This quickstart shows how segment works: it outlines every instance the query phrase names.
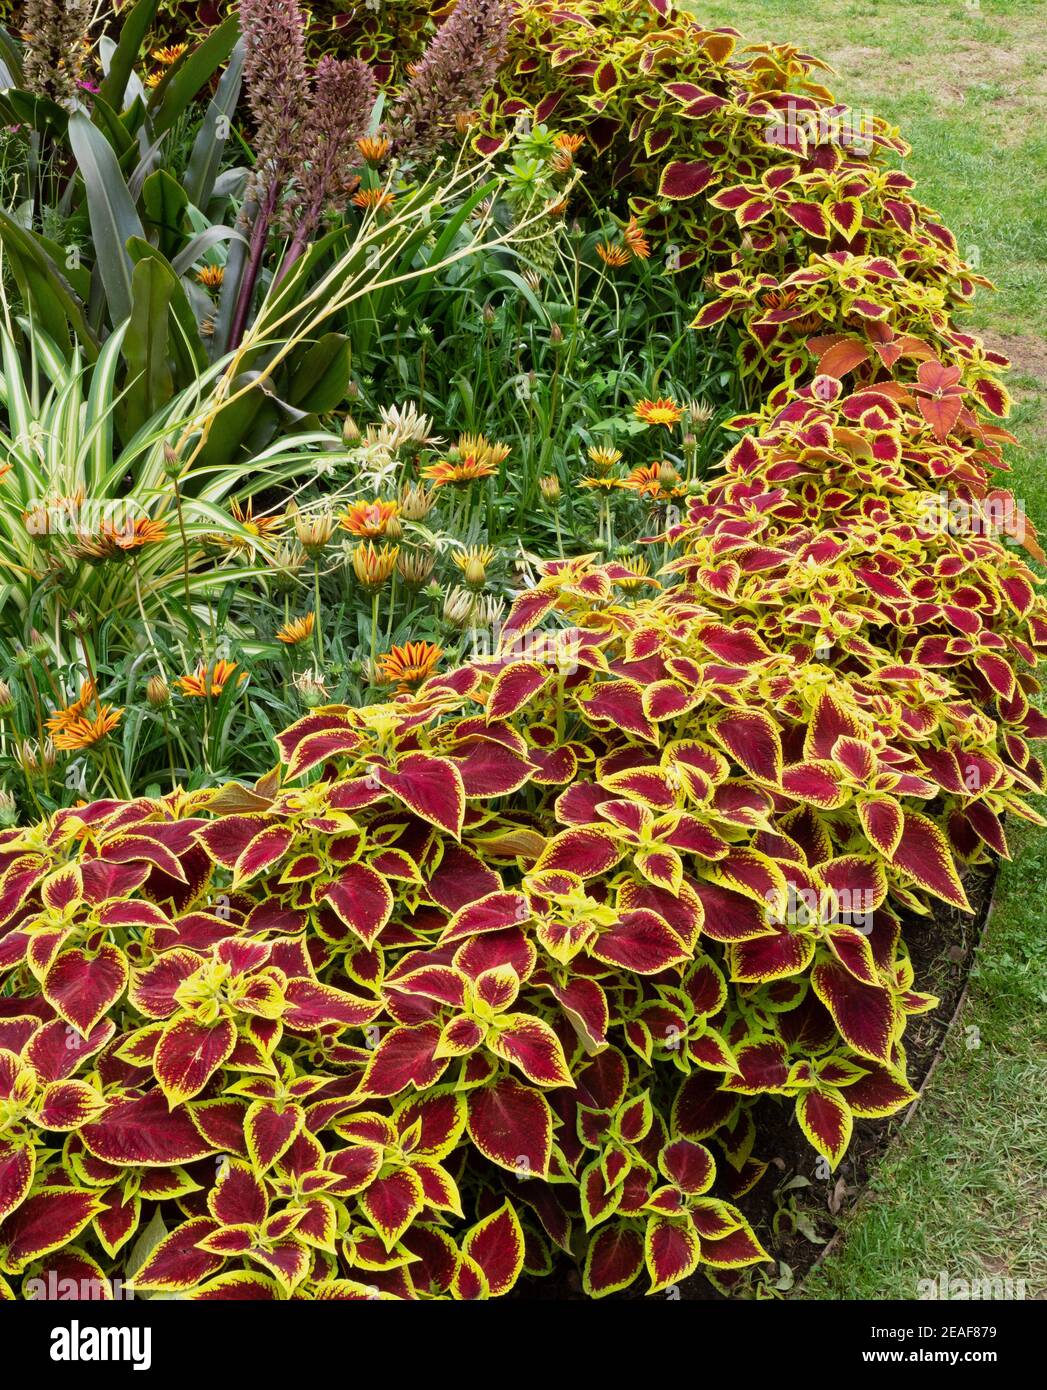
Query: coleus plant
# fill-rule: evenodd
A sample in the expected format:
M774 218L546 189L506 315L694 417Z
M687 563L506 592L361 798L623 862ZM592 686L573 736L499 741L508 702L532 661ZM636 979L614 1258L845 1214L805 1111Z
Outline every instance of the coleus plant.
M695 1271L735 1271L767 1258L739 1205L764 1174L759 1119L778 1096L831 1166L845 1153L855 1117L885 1116L909 1103L904 1023L936 1002L918 988L903 936L903 917L967 903L960 870L1007 851L1003 815L1035 816L1025 798L1045 784L1030 742L1047 731L1030 698L1047 627L1035 576L999 531L1036 552L1036 539L991 480L1006 436L999 361L951 325L947 300L966 291L943 239L891 218L922 250L857 238L834 247L773 198L770 212L826 244L801 280L793 248L747 281L756 242L742 247L740 276L714 286L766 354L767 403L733 425L745 433L671 537L679 549L659 582L588 555L551 563L510 612L499 657L470 663L382 706L318 709L280 736L281 766L252 786L81 806L0 838L0 1264L9 1290L49 1272L193 1298L478 1298L501 1295L562 1257L578 1260L589 1296L627 1289L645 1269L653 1291ZM760 90L805 77L811 61L783 50L760 51L740 68ZM755 188L779 153L757 141L752 160L718 182ZM628 4L614 21L628 43L664 7ZM764 341L764 290L797 295ZM731 36L698 44L723 68ZM834 199L861 203L875 196L836 184ZM828 218L843 239L854 223L840 206ZM905 189L880 182L875 195L905 205ZM686 117L698 131L721 104Z

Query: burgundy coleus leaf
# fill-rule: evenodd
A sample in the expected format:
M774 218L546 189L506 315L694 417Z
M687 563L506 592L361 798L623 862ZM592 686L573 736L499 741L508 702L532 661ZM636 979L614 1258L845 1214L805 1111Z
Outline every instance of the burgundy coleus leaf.
M31 1139L20 1140L15 1139L0 1142L0 1224L24 1201L32 1186L36 1166L35 1147Z
M918 812L905 811L903 829L891 862L914 880L918 886L950 904L969 912L971 908L958 876L946 836L932 820Z
M710 732L742 768L761 781L779 785L782 777L783 758L780 734L772 720L760 710L729 710L715 718L709 725Z
M410 1084L420 1091L434 1085L447 1067L447 1061L435 1055L441 1039L441 1029L438 1023L427 1022L417 1025L396 1026L384 1034L368 1064L360 1083L361 1095L383 1097L395 1095Z
M351 863L341 870L339 877L328 886L322 895L331 905L338 916L368 947L372 946L391 916L394 904L394 896L386 880L373 869L361 863Z
M347 755L355 751L360 745L360 735L346 726L340 719L338 725L313 731L298 741L292 751L288 753L288 731L277 738L285 757L287 778L296 779L318 765L334 757ZM338 717L330 716L333 722Z
M856 809L862 829L869 841L885 859L891 860L899 847L904 827L904 816L901 805L894 797L886 794L871 794L857 798Z
M826 240L830 237L832 228L825 211L819 204L801 201L784 204L785 214L806 232L815 237Z
M528 782L535 768L528 759L512 749L486 738L478 738L470 741L466 751L455 749L450 759L459 772L466 797L474 799L503 796L518 790Z
M586 879L604 873L620 861L625 851L623 847L608 831L587 827L565 830L549 841L534 867L536 872L547 870L563 870Z
M516 713L544 688L552 673L549 668L533 662L519 661L505 666L497 675L491 689L487 704L487 719L492 720L507 718Z
M43 1081L63 1080L72 1074L81 1062L99 1052L111 1039L116 1031L114 1021L106 1019L100 1022L85 1036L70 1030L61 1020L53 1020L35 1031L25 1050L25 1059L29 1061Z
M73 1240L103 1208L104 1204L98 1192L67 1186L52 1186L43 1188L23 1201L0 1225L0 1267L9 1273L19 1274L27 1263L61 1248Z
M496 1018L485 1040L486 1047L497 1056L516 1065L525 1076L537 1085L548 1087L568 1086L572 1084L570 1074L560 1041L550 1026L538 1017L521 1014L502 1014Z
M199 1216L182 1223L156 1246L134 1278L134 1288L142 1290L172 1292L179 1292L191 1289L219 1270L224 1262L224 1257L199 1248L199 1242L216 1233L220 1227L209 1217Z
M877 1064L864 1063L867 1073L846 1087L846 1102L854 1115L871 1118L884 1118L916 1100L916 1093L904 1078L888 1067Z
M250 840L237 858L234 868L233 887L238 887L278 863L293 843L295 838L295 833L292 827L284 825L274 825L262 830Z
M588 946L589 955L608 964L617 965L640 975L652 975L689 958L690 950L662 917L650 909L640 908L624 912L619 922L602 931Z
M515 1211L507 1198L501 1206L484 1218L467 1233L462 1244L463 1253L478 1265L483 1273L491 1296L502 1296L514 1286L523 1268L525 1251L524 1234Z
M836 1167L847 1149L853 1128L852 1113L842 1093L834 1087L819 1087L801 1092L796 1101L796 1116L806 1136L816 1150L826 1158L832 1168Z
M422 819L460 838L465 811L465 792L460 772L452 761L420 753L412 753L401 757L395 770L383 769L376 771L381 783Z
M591 1239L587 1249L583 1273L583 1288L590 1297L599 1298L626 1288L633 1283L643 1267L644 1259L644 1243L639 1231L624 1223L615 1223L597 1232Z
M301 1132L305 1119L305 1111L298 1105L258 1099L249 1106L243 1119L243 1132L246 1143L246 1149L254 1171L263 1174L284 1156Z
M715 171L712 165L703 160L673 160L663 170L659 179L658 196L671 201L687 200L700 194L715 179Z
M105 1103L100 1093L86 1083L75 1080L55 1081L47 1086L40 1097L37 1114L38 1122L43 1129L59 1132L76 1130L89 1120L96 1117L104 1108Z
M677 1139L664 1147L658 1157L658 1167L665 1178L689 1196L697 1196L707 1191L714 1181L716 1171L713 1156L704 1145L684 1139Z
M657 1292L684 1279L694 1271L701 1258L701 1246L689 1217L652 1216L648 1221L644 1243L646 1264L651 1280L650 1293Z
M728 1234L718 1239L701 1238L701 1262L715 1268L730 1269L741 1268L755 1263L767 1261L771 1258L761 1245L749 1227L739 1219L740 1224Z
M203 958L187 948L174 948L159 955L145 968L134 973L129 987L129 998L134 1007L148 1019L166 1019L177 1009L176 990L200 968Z
M552 1151L553 1117L549 1103L541 1092L509 1076L503 1076L468 1093L467 1131L473 1144L484 1157L518 1176L547 1178Z
M128 968L123 953L115 946L102 944L93 955L79 948L64 950L55 957L43 978L42 989L44 996L60 1016L85 1036L90 1034L123 993L128 981Z
M99 1120L85 1125L78 1134L90 1152L103 1161L119 1166L165 1167L194 1162L215 1152L216 1146L201 1134L187 1110L181 1106L170 1110L162 1091L154 1090L142 1096L114 1099Z
M811 977L812 989L829 1011L841 1035L851 1048L862 1056L885 1062L889 1061L896 1028L896 1011L890 992L882 986L870 986L857 980L841 966L833 962L822 962L814 967Z
M215 1186L207 1196L208 1209L215 1220L224 1226L246 1225L253 1227L260 1226L268 1215L269 1203L264 1184L249 1165L237 1162L226 1163Z
M408 1167L378 1178L358 1197L361 1207L380 1237L387 1252L395 1246L399 1238L425 1206L425 1194L418 1176Z
M105 1193L105 1209L94 1219L94 1228L103 1247L113 1258L134 1234L140 1223L142 1198L138 1193L126 1198L119 1187L113 1187Z
M558 596L554 590L538 590L522 594L514 601L502 628L503 637L525 633L537 625L546 614L556 606Z
M550 980L548 987L576 1030L586 1052L591 1054L599 1051L606 1045L609 1022L609 1008L606 993L596 981L581 976L566 980L563 984Z
M440 938L442 943L462 940L478 935L501 930L528 921L531 915L527 900L522 893L498 890L464 906L452 917Z
M309 977L289 979L284 989L285 1006L281 1014L282 1021L287 1027L300 1031L310 1031L333 1025L341 1027L361 1027L373 1021L381 1012L381 1001L364 999Z
M236 1028L229 1019L221 1019L213 1025L204 1025L189 1017L181 1017L166 1026L153 1057L154 1073L171 1107L200 1094L214 1074L230 1057L237 1042Z
M644 710L643 699L643 688L632 681L624 680L605 681L595 685L589 697L578 697L579 707L592 719L601 723L606 722L653 743L657 743L657 732Z

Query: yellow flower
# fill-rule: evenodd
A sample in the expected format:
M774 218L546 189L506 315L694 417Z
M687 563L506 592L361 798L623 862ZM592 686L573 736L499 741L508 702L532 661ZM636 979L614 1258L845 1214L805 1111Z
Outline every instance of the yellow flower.
M660 398L656 400L643 399L634 404L634 415L646 424L663 425L667 428L675 424L681 419L682 413L681 408L670 398Z
M399 508L397 502L375 499L370 501L358 501L350 504L341 520L341 526L353 535L364 538L375 538L386 534L389 526L398 516Z
M224 659L220 659L211 664L202 661L198 666L196 672L176 678L175 683L186 696L198 698L219 696L237 668L237 664ZM247 679L246 673L241 673L236 680L240 683Z
M288 622L281 626L276 635L277 640L289 646L295 646L309 639L314 631L316 617L314 612L310 612L302 617Z
M453 562L463 573L468 584L473 587L480 587L486 581L486 569L494 558L495 552L493 548L488 546L472 546L460 551L455 551L452 556Z
M395 646L388 652L378 656L377 664L386 681L391 684L396 683L400 691L405 691L412 685L427 679L433 672L443 654L442 648L432 643L421 641Z
M631 572L635 577L617 579L615 582L621 590L630 591L638 589L644 582L645 578L650 575L650 564L645 556L624 558L622 562Z
M278 533L284 524L284 514L254 516L252 499L244 507L238 500L234 499L229 509L233 518L249 535L225 533L216 533L213 538L216 543L232 551L252 550L255 541L267 541Z
M587 451L587 455L591 462L602 472L607 472L622 459L622 452L611 446L592 446Z
M559 149L572 154L576 153L585 144L585 136L581 134L561 132L554 136L554 145Z
M224 279L224 267L220 265L204 265L197 273L197 279L206 289L213 290L220 288Z
M163 47L152 51L152 58L165 66L170 66L177 62L186 52L187 46L184 42Z
M385 544L377 547L370 540L365 543L357 545L352 552L352 564L355 575L362 586L371 589L378 589L388 581L394 571L399 553L399 546Z
M619 477L600 477L586 476L580 480L578 486L584 489L609 491L629 489L630 485L626 479Z

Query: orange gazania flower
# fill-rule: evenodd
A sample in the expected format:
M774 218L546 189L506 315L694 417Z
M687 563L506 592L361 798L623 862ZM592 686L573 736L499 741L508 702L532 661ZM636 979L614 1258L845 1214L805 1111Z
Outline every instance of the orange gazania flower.
M381 161L390 151L391 145L389 138L365 136L356 140L356 145L360 154L366 162L375 164Z
M562 132L554 135L554 145L559 149L574 155L585 143L585 136L581 134Z
M358 501L350 504L341 520L341 526L351 534L363 538L375 538L385 534L391 521L398 516L399 508L396 502L376 499L369 501Z
M74 553L78 558L92 560L103 560L121 557L126 554L163 540L167 533L166 521L139 518L130 523L121 525L111 521L103 521L97 533L78 532L73 548Z
M154 60L166 66L171 66L181 58L186 51L188 45L184 43L165 46L153 51L151 55Z
M159 71L148 73L144 80L146 86L152 89L158 87L163 78L164 74Z
M510 451L509 446L488 441L483 435L462 435L446 458L422 470L422 476L438 486L452 485L465 486L476 480L494 475Z
M237 663L221 659L211 664L201 662L194 673L179 677L174 682L185 696L200 698L218 697L237 669ZM245 673L241 673L237 679L240 684L247 678Z
M396 683L401 691L407 690L410 686L426 679L431 675L443 654L442 648L429 642L421 641L395 646L390 651L377 657L377 665L388 683Z
M645 260L650 257L650 243L642 230L639 226L636 218L632 216L623 231L623 239L631 254L638 259Z
M64 730L73 722L81 717L89 706L96 698L95 686L93 680L89 679L82 682L79 696L68 705L60 708L46 720L47 729L52 733L58 733Z
M356 206L365 210L384 211L391 209L395 202L395 195L383 188L359 189L353 196L351 201Z
M119 724L124 710L101 703L93 715L81 715L66 722L64 729L53 733L53 742L56 749L67 751L79 751L92 746L108 735Z
M357 579L363 587L370 589L378 589L389 580L395 568L400 548L394 545L383 545L376 547L371 540L356 546L352 553L351 562Z
M224 279L224 267L219 265L206 265L197 272L197 280L206 288L212 290L220 288Z
M683 495L686 489L679 485L675 470L670 470L667 478L663 464L656 462L646 466L638 467L632 470L625 481L627 485L641 495L649 496L657 500L664 500Z
M608 242L599 242L596 246L596 252L606 265L612 268L621 268L628 264L630 257L630 253L627 247L619 244L612 244Z
M660 398L656 400L643 399L634 404L634 415L646 424L663 425L669 427L675 424L681 419L682 409L670 398Z
M281 626L275 635L278 640L286 645L291 646L297 645L305 641L312 635L315 625L316 617L314 612L310 612L302 617L288 622Z

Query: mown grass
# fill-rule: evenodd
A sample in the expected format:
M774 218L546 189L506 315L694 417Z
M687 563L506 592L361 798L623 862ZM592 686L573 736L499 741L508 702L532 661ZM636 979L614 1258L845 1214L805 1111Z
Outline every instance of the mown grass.
M1023 446L1011 451L1014 490L1041 533L1047 526L1047 217L1042 191L1047 167L1047 43L1042 0L716 0L696 0L690 7L706 25L736 27L751 41L789 42L827 61L837 72L828 85L853 107L871 109L897 124L914 149L905 165L918 181L918 197L941 212L965 252L997 286L997 294L980 293L968 322L1013 359L1016 408L1009 424ZM922 1102L878 1169L863 1203L844 1222L844 1239L809 1277L799 1295L812 1298L914 1299L921 1281L938 1277L1024 1280L1026 1297L1047 1297L1047 1180L1047 1114L1043 1081L1047 1056L1047 971L1043 947L1047 934L1047 833L1031 826L1011 826L1013 860L1001 870L993 915L978 952L966 1003Z

